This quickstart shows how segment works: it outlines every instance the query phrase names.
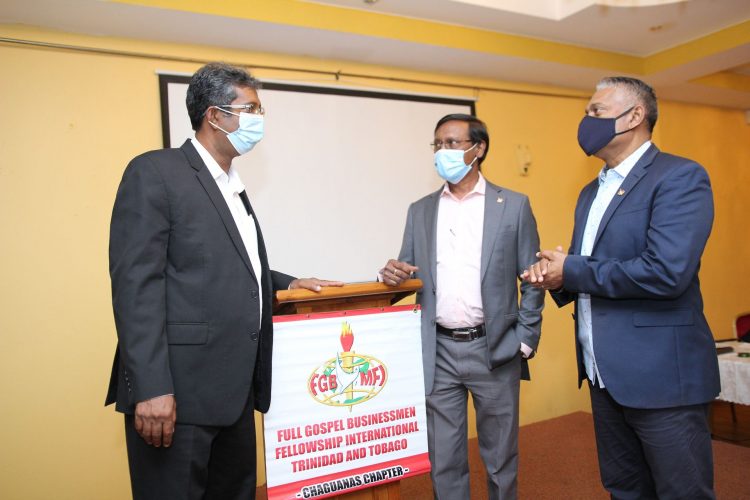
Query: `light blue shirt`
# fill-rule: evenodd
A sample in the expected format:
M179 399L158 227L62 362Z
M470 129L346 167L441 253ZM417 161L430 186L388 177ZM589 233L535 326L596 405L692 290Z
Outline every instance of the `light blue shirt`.
M615 168L609 169L605 165L599 173L599 185L597 194L590 208L583 234L580 255L585 256L590 256L592 252L594 243L603 215L616 194L621 195L625 193L618 192L624 180L641 157L651 145L651 141L647 141L636 150ZM577 301L578 311L578 340L582 346L583 360L588 378L594 383L598 382L599 387L605 388L605 384L599 372L594 354L593 343L591 299L589 294L579 292Z

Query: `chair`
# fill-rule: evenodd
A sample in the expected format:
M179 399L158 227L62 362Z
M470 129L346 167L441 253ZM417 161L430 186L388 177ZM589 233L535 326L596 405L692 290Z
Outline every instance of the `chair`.
M745 336L750 334L750 313L745 313L738 316L737 317L734 322L734 330L735 338L741 340ZM730 406L732 417L732 421L737 423L735 404L730 402Z
M746 334L750 333L750 312L739 315L735 320L734 325L734 330L735 336L738 340L742 338Z

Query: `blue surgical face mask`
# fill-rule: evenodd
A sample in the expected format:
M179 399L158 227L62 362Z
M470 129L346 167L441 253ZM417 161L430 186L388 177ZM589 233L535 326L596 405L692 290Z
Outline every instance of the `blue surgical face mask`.
M616 121L630 112L635 107L633 106L618 116L613 118L600 118L587 115L583 117L579 125L578 132L578 141L581 148L589 157L600 150L610 143L616 136L627 132L633 129L628 129L621 132L616 132Z
M461 181L471 169L471 165L479 158L475 157L469 165L465 164L464 159L464 154L478 145L474 144L472 147L466 150L458 149L441 149L435 152L434 157L434 161L435 167L439 176L451 184L455 184Z
M247 113L244 112L236 113L219 108L222 111L239 117L239 126L234 132L228 132L213 122L209 123L226 134L229 141L240 155L247 153L263 138L264 132L264 116L259 114Z

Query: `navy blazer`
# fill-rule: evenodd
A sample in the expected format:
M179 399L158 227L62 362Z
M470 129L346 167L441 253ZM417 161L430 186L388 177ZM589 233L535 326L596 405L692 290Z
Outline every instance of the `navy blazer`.
M702 253L711 230L714 210L711 187L706 171L696 162L661 152L652 144L624 180L602 218L590 256L581 256L580 252L586 219L598 188L597 178L582 189L575 211L575 226L570 250L563 269L563 291L552 294L559 307L577 298L577 293L591 294L593 346L599 372L609 393L621 405L637 408L661 408L704 403L714 399L720 391L719 372L714 340L704 315L698 275ZM576 342L580 384L586 377L580 345Z
M177 402L177 422L201 425L228 425L238 420L253 386L255 409L266 412L270 403L272 345L272 312L273 290L286 288L293 278L269 269L262 233L255 219L261 268L260 277L253 269L235 222L217 184L192 143L187 140L182 147L148 152L133 159L124 173L113 209L110 236L110 269L115 320L119 340L112 371L106 403L116 402L117 411L133 413L136 402L167 394L174 394ZM259 317L259 282L262 282L263 299L262 324Z

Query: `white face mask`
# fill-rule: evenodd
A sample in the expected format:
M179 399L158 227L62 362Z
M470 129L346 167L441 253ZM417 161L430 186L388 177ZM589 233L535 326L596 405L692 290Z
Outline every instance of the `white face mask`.
M468 166L464 161L464 154L478 145L474 144L472 147L466 150L458 149L441 149L434 153L434 161L435 167L440 177L453 185L461 181L471 169L471 167L478 158L476 156Z
M222 111L239 117L239 126L234 132L228 132L214 123L209 121L210 124L226 134L228 139L240 155L247 153L263 138L264 132L264 116L260 114L247 113L245 112L236 113L214 106Z

